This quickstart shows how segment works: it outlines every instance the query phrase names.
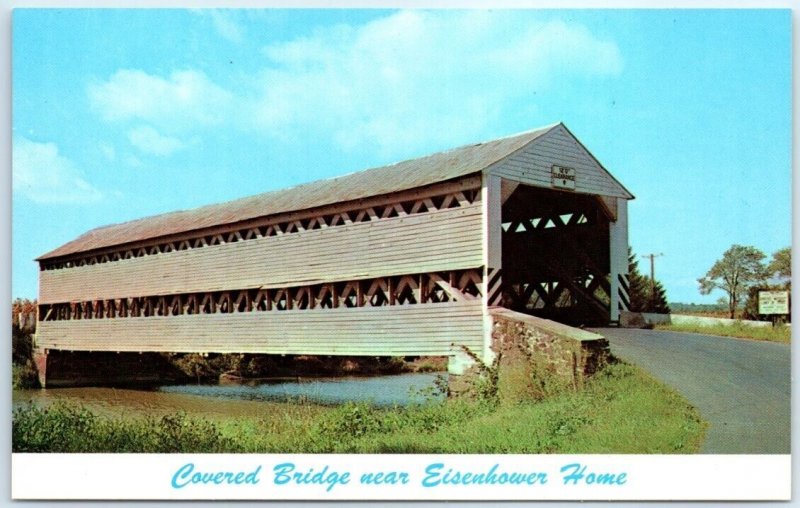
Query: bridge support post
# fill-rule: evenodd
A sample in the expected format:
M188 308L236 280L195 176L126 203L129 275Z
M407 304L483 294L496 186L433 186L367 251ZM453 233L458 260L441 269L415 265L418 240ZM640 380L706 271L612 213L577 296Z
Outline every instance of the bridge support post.
M478 362L466 351L454 348L448 359L448 391L451 396L457 396L465 394L471 390L474 380L474 368Z
M41 388L46 388L46 381L47 363L48 353L46 349L35 349L33 352L33 358L38 374L38 378Z
M627 212L627 200L617 198L617 219L609 224L610 264L610 321L620 323L620 312L629 310L628 279L628 235Z

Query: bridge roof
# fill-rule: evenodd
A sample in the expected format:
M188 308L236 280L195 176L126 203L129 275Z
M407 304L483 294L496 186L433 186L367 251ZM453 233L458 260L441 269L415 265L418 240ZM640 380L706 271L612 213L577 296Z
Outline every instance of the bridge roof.
M275 214L293 212L416 188L480 172L514 153L561 124L554 124L542 128L486 142L468 145L418 158L328 179L321 180L223 203L147 217L127 222L98 227L55 249L40 256L37 260L45 260L93 250L147 240L185 232L226 225Z

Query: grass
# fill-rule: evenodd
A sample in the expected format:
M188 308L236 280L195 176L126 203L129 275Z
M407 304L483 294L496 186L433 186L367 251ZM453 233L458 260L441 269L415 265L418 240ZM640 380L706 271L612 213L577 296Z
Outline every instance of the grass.
M95 414L82 407L58 404L43 408L30 405L16 409L13 414L12 448L15 452L284 453L693 453L698 451L706 426L696 411L677 395L635 367L622 363L613 363L590 379L581 391L571 391L549 396L540 401L508 402L494 399L474 401L450 400L407 407L379 408L363 403L349 403L335 407L324 407L306 403L269 405L264 415L232 418L221 415L200 417L180 413L159 416L105 416Z
M721 325L682 324L656 325L655 329L682 332L697 333L720 336L751 339L785 343L790 343L791 339L791 327L782 325L773 327L753 327L739 323L735 323L731 325Z

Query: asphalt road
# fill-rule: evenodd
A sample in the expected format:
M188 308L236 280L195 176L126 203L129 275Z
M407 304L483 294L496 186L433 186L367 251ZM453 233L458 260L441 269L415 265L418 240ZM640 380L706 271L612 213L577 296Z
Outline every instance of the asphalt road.
M609 339L613 355L638 365L682 394L710 424L701 453L716 454L790 454L790 406L791 358L789 345L695 334L649 330L604 328L595 330Z

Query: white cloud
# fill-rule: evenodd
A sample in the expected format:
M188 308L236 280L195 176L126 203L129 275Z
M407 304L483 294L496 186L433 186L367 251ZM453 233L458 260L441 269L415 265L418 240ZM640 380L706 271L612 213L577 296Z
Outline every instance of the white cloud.
M95 202L103 198L103 193L85 180L81 173L69 159L59 154L57 146L53 143L38 143L23 137L18 137L13 140L12 157L12 170L13 192L38 203L47 204L79 204Z
M186 145L179 139L163 135L153 128L149 126L140 126L129 131L128 136L129 141L142 152L155 155L168 156L181 149Z
M210 20L211 24L218 35L231 42L238 44L243 41L245 31L244 26L237 22L236 18L244 13L243 11L224 9L212 9L200 8L189 11L202 18Z
M391 152L432 141L441 143L478 134L494 119L505 113L513 101L556 85L561 81L619 74L623 65L619 50L613 42L600 40L583 26L556 21L538 22L526 14L483 11L403 11L358 27L341 26L320 31L309 37L265 47L263 51L272 65L262 73L263 88L261 98L253 109L257 125L269 132L285 134L294 131L299 135L312 126L332 132L335 140L345 149L369 145Z
M157 124L173 126L175 128L190 128L199 125L213 125L223 122L233 99L232 94L210 81L204 73L193 70L173 71L168 78L151 75L141 70L131 69L123 69L118 71L106 81L92 83L87 90L91 107L109 121L142 120Z
M340 25L319 29L308 36L263 47L264 68L239 78L243 88L228 91L198 70L180 70L163 77L135 69L122 69L106 80L92 84L88 90L91 106L107 120L118 122L146 122L159 132L187 139L191 130L221 126L257 131L269 137L301 140L313 137L331 140L344 150L369 149L388 156L450 144L483 135L498 119L536 110L536 95L556 90L563 83L591 83L592 78L619 75L624 63L615 42L601 39L581 24L540 20L541 14L530 11L401 11L359 26ZM217 29L234 39L244 36L227 11L200 11L217 23ZM164 156L180 148L178 138L167 138L149 146ZM142 150L146 138L156 139L157 132L139 133L137 142L130 134L130 141Z
M242 42L243 32L242 28L234 21L230 12L218 10L210 10L208 13L211 18L214 27L219 34L224 38L232 42L237 43Z

